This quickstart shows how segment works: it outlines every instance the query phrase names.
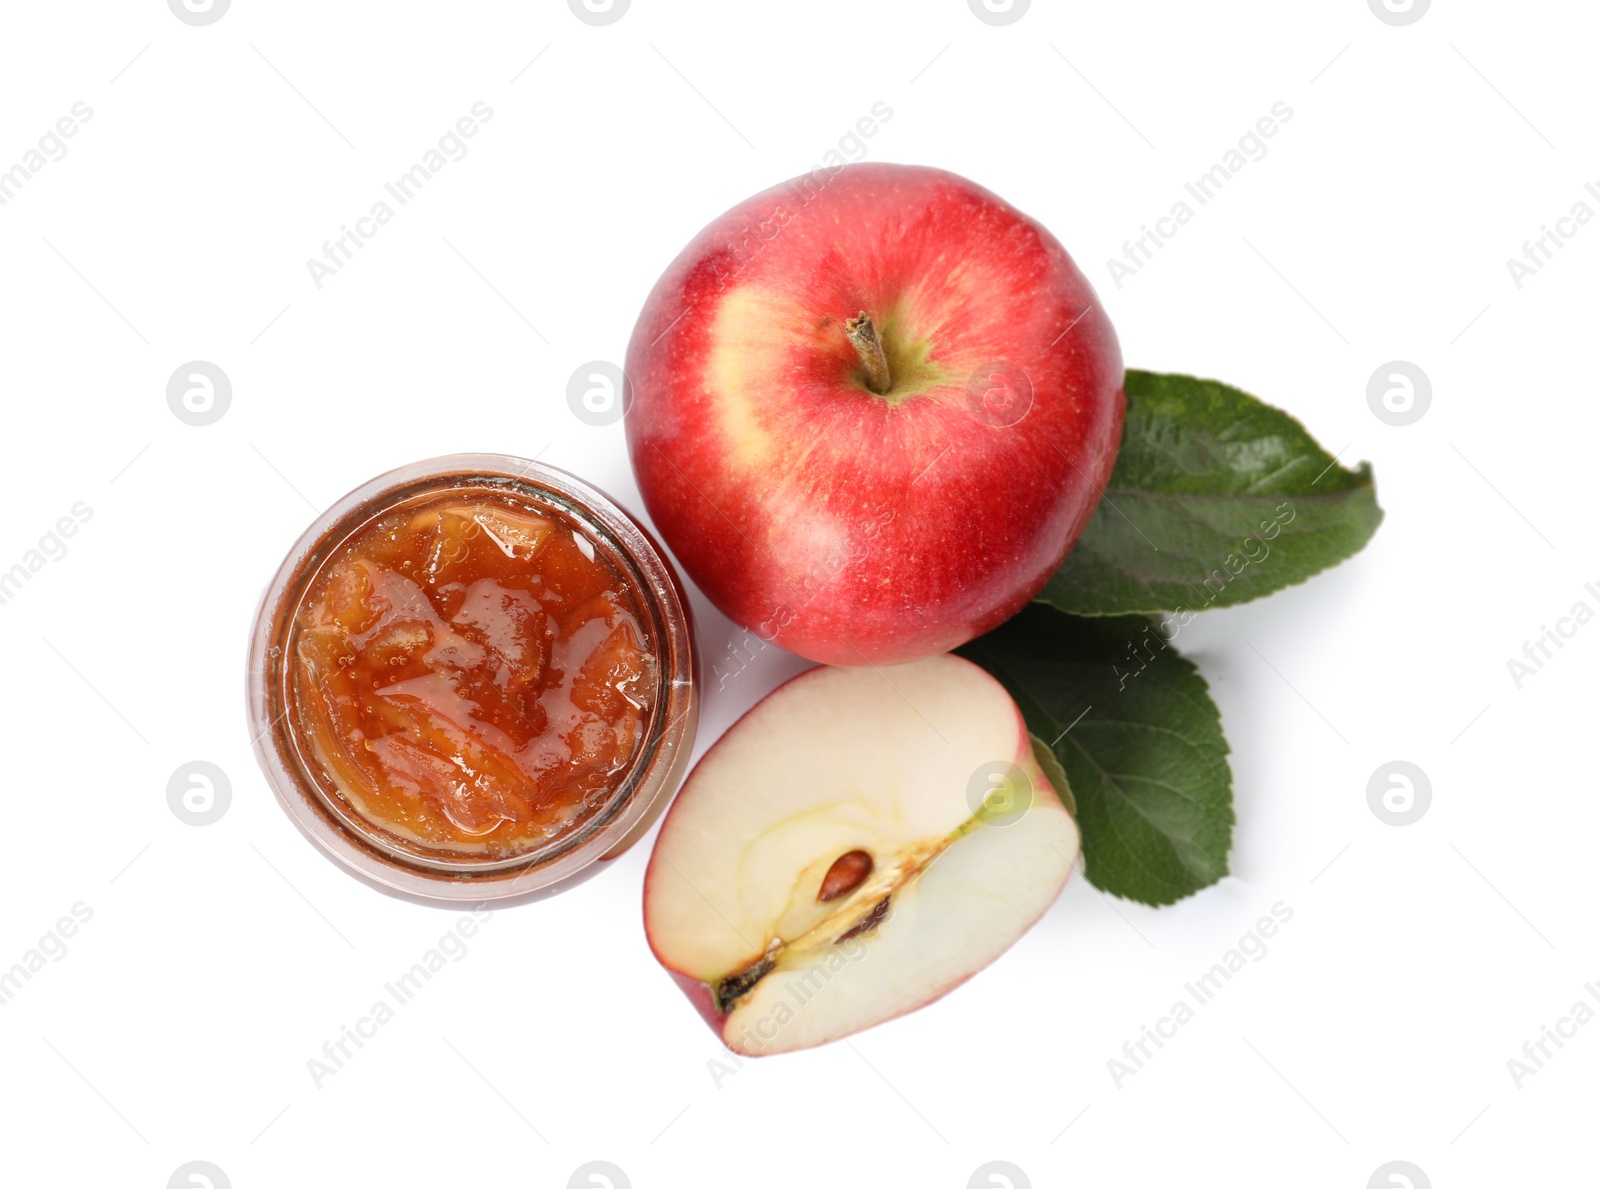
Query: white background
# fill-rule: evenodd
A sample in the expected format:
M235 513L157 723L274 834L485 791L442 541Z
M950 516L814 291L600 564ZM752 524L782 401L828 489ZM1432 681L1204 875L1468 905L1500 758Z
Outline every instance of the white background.
M984 25L958 0L788 5L636 2L616 25L590 28L559 3L250 3L194 29L157 1L7 5L0 42L0 170L83 100L94 117L0 212L5 570L81 500L93 517L1 612L7 748L0 968L20 959L77 901L94 917L0 1012L0 1156L5 1184L160 1186L187 1160L214 1161L236 1186L561 1185L586 1160L613 1161L635 1186L879 1184L962 1187L983 1161L1009 1160L1035 1185L1363 1186L1384 1161L1414 1161L1437 1187L1572 1184L1592 1164L1600 1022L1587 1026L1518 1090L1505 1063L1600 980L1593 905L1597 623L1516 689L1505 662L1600 583L1593 522L1597 221L1518 290L1504 262L1598 184L1592 5L1441 1L1409 28L1383 24L1362 1L1035 5L1009 28ZM1052 227L1102 292L1130 365L1222 377L1290 410L1347 463L1372 459L1388 518L1371 546L1347 565L1263 603L1209 615L1184 638L1224 711L1240 815L1229 880L1159 912L1108 900L1077 878L1045 920L990 970L936 1006L833 1047L711 1073L721 1048L646 950L638 902L647 844L563 897L498 913L454 963L319 1090L305 1065L450 927L457 914L386 899L346 875L296 834L255 768L243 708L245 643L259 591L313 513L381 470L446 451L539 452L638 507L621 428L582 425L565 404L567 377L589 359L619 359L648 286L698 228L746 195L810 168L880 99L894 109L865 157L940 165L976 179ZM1105 1065L1278 900L1295 911L1270 948L1119 1090ZM316 288L305 265L481 99L494 119L341 273ZM1116 287L1105 265L1281 99L1293 120L1143 271ZM1366 405L1367 378L1390 359L1412 360L1433 380L1433 406L1411 427L1386 426ZM1366 805L1368 776L1393 758L1418 763L1432 780L1432 809L1406 829L1381 823ZM196 429L168 411L167 377L194 358L225 369L235 394L221 421ZM167 809L168 776L197 758L222 766L234 794L226 817L196 829ZM770 651L705 699L700 748L800 662ZM699 601L702 648L716 662L735 629Z

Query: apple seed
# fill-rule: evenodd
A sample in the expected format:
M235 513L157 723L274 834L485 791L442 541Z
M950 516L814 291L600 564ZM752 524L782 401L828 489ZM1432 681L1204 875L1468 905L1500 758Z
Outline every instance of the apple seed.
M817 897L818 902L826 903L840 898L854 891L874 871L874 862L870 854L859 848L845 853L835 860L824 876Z

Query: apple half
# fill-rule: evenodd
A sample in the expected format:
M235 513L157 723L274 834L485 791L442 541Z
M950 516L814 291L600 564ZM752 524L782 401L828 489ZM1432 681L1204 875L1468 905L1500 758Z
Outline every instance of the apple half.
M1067 881L1080 847L1077 827L1036 760L1022 715L1006 690L982 668L949 654L882 668L822 667L800 675L761 700L701 759L666 816L646 874L643 916L651 948L730 1049L751 1056L803 1049L847 1036L932 1002L998 958L1049 908Z

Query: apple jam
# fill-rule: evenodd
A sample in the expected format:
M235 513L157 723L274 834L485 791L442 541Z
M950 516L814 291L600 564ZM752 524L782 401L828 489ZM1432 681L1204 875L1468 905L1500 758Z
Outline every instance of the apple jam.
M511 492L484 488L438 494L392 509L356 529L325 560L299 603L288 651L291 710L298 733L348 806L371 826L426 849L502 859L528 852L571 830L604 804L640 751L663 684L639 595L591 534L555 507L532 506Z

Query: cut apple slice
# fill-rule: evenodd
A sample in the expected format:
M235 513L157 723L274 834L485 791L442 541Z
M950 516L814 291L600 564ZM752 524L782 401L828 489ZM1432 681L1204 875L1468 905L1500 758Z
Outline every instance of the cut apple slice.
M835 1040L923 1006L952 989L1001 955L1043 914L1062 890L1078 853L1079 831L1035 759L1020 711L1001 685L980 668L952 655L881 668L817 668L797 677L762 700L701 759L665 818L646 876L643 913L650 946L730 1049L750 1056L785 1052Z

